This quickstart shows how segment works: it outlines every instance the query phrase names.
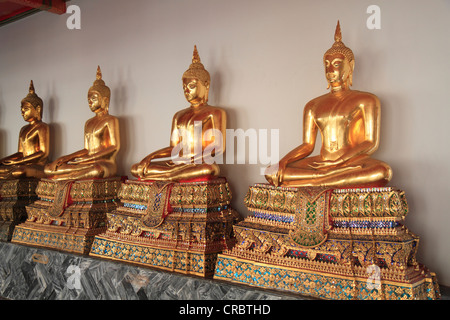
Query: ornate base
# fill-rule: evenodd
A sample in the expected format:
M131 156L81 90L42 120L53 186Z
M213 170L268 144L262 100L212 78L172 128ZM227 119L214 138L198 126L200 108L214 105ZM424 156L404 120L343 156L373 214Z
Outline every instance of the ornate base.
M25 207L35 201L37 197L35 190L40 179L13 179L9 180L0 180L0 241L10 241L13 233L14 228L16 225L25 221L27 216Z
M119 177L105 179L94 179L58 182L53 180L43 179L39 182L36 192L39 198L27 207L28 219L16 227L12 238L12 242L29 245L49 248L82 254L88 254L96 234L106 231L106 213L115 209L117 205L117 195L121 182Z
M217 254L234 245L234 240L232 226L238 219L238 215L230 206L231 194L225 178L219 178L213 180L184 183L163 183L136 181L126 181L119 192L120 203L117 210L108 213L108 230L103 234L96 236L90 255L168 270L181 273L203 276L211 276L214 272Z
M219 255L214 278L266 288L284 290L327 299L436 299L440 296L435 274L430 272L415 260L419 238L402 225L408 209L404 192L393 188L347 189L325 190L301 188L278 188L263 184L258 184L250 188L245 200L246 205L254 214L233 227L238 242L234 248Z
M406 282L396 281L380 281L379 285L364 276L366 268L357 271L362 276L344 276L327 269L324 265L315 265L311 269L303 268L290 268L269 263L262 263L236 257L228 253L219 255L214 279L230 281L234 283L239 283L261 288L280 290L325 299L352 300L413 300L436 299L440 297L439 290L435 274L430 272L422 266L414 278ZM321 272L314 269L325 269Z

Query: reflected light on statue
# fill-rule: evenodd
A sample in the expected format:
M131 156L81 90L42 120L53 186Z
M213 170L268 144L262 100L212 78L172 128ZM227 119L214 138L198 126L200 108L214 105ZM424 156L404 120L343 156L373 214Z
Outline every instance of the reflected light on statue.
M102 79L102 74L98 66L96 79L93 85L88 92L88 103L91 110L96 115L85 123L84 142L85 148L68 155L62 156L45 167L45 172L49 178L56 180L69 180L99 178L106 178L114 176L117 172L116 155L120 147L119 123L117 118L108 113L110 98L110 90Z
M48 161L49 149L49 128L47 124L42 121L43 101L35 92L33 81L30 81L29 93L21 102L21 113L23 117L29 124L21 128L19 135L18 152L15 153L0 160L0 179L31 178L41 178L45 176L44 167Z
M183 90L186 99L191 106L178 112L174 116L172 122L172 134L169 146L151 153L140 162L132 166L131 173L142 180L177 181L189 181L195 179L205 179L219 175L220 170L218 164L205 161L203 153L206 147L210 148L214 147L215 156L222 155L225 149L226 112L221 108L208 105L208 98L210 82L210 75L201 62L195 45L191 66L182 76ZM213 146L205 140L205 132L212 129L222 133L223 141L217 143ZM183 146L179 156L184 161L156 160L173 156L173 151L181 145ZM200 134L195 134L197 128L196 123L201 123Z
M303 119L303 144L294 149L279 161L278 166L271 166L266 169L266 180L276 186L313 187L367 187L384 186L389 182L392 176L392 170L386 163L369 157L378 147L379 143L380 121L380 103L378 98L370 93L350 89L354 66L354 57L352 52L342 41L340 26L338 21L335 34L335 41L333 45L324 55L325 74L330 92L308 102L304 108ZM313 152L318 132L322 135L322 145L319 156L307 157Z

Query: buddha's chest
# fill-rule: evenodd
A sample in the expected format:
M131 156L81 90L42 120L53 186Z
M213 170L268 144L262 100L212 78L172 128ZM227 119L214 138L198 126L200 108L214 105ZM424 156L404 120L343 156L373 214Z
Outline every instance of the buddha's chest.
M30 149L34 150L37 145L38 147L39 143L39 136L38 131L33 129L34 128L32 128L24 130L19 138L20 143L25 152L29 149Z
M360 118L362 114L359 106L350 105L340 102L335 103L330 103L318 106L313 112L314 120L318 127L323 131L342 129L348 128L353 122Z
M193 114L186 114L180 117L177 122L177 129L185 130L191 132L198 130L202 132L208 129L213 129L213 121L212 117L208 114L198 113Z
M109 136L109 132L108 127L106 123L99 121L101 122L93 122L88 126L87 127L85 131L85 135L87 140L90 144L96 144L103 141L107 140Z

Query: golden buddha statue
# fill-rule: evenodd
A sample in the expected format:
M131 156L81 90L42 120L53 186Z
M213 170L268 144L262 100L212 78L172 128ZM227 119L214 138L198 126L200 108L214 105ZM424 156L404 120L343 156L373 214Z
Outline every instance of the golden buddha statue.
M225 150L226 113L223 109L207 105L210 82L210 75L201 62L195 45L191 66L183 75L182 80L185 97L191 106L178 112L174 116L172 122L172 134L169 146L156 151L148 155L139 163L132 165L131 173L142 180L185 181L190 181L194 179L205 179L219 175L220 170L218 165L205 158L204 151L213 149L214 157L220 156ZM173 157L180 145L184 145L178 157L183 161L161 160L154 161L157 159ZM208 138L210 130L222 133ZM197 124L201 124L201 130L198 130ZM220 135L220 139L215 138Z
M369 157L378 148L379 142L380 120L380 103L378 98L370 93L350 89L354 67L354 54L342 41L339 20L335 32L335 41L333 45L324 55L323 59L328 86L331 91L308 102L304 108L303 119L303 144L294 149L279 161L278 166L271 166L266 169L266 180L276 186L310 187L314 186L327 187L369 187L382 186L388 183L392 176L392 170L386 163ZM307 157L313 152L318 131L322 138L322 147L319 156Z
M108 113L110 98L110 90L102 79L100 67L98 67L96 79L88 92L88 103L91 110L96 115L85 123L84 134L84 144L85 148L68 155L63 156L45 166L45 172L48 178L56 180L69 180L99 178L106 178L114 176L117 172L116 155L120 147L119 120Z
M41 98L35 93L35 88L31 80L28 94L21 102L21 112L23 117L29 124L22 127L19 136L18 152L8 156L0 160L0 179L31 178L41 178L45 176L44 167L48 161L49 149L49 128L47 124L42 122L43 102Z

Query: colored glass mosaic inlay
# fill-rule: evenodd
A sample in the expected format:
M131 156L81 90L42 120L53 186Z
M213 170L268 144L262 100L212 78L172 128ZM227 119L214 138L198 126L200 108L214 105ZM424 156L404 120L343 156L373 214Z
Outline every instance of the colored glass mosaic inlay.
M268 220L281 222L288 223L292 223L294 220L294 216L292 215L285 215L275 214L260 212L253 212L255 218L258 218Z

